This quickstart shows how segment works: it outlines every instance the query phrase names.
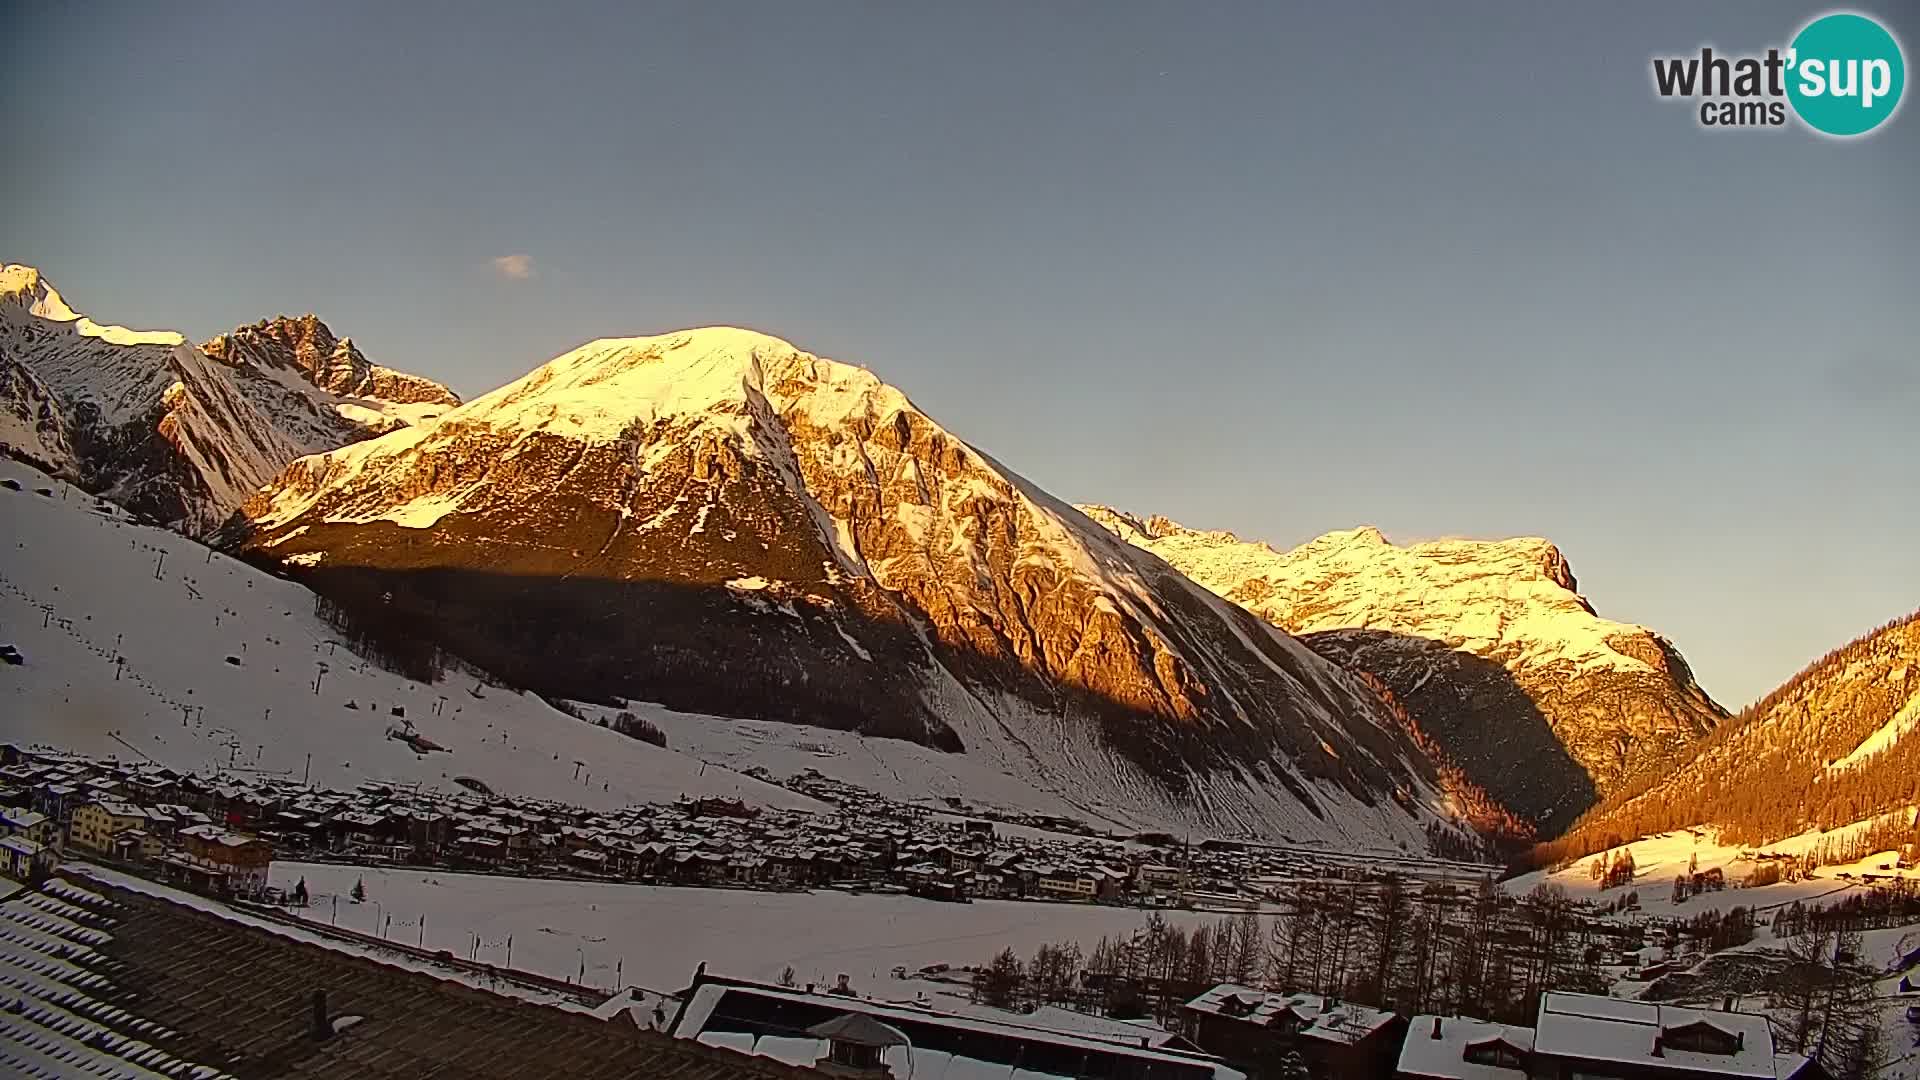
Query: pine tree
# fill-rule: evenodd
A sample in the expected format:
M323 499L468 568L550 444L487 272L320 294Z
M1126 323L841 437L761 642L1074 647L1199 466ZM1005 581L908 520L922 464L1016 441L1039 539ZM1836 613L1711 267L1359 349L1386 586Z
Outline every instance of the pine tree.
M1231 924L1231 980L1244 985L1251 985L1258 979L1265 964L1265 958L1258 917L1254 912L1248 911L1235 918Z
M1827 973L1827 989L1820 1029L1818 1055L1820 1066L1832 1080L1865 1080L1879 1071L1884 1052L1872 971L1855 970L1862 949L1859 931L1849 930L1837 934Z
M1024 965L1011 948L1006 948L994 958L983 980L983 1002L1006 1010L1014 1007L1020 995L1025 976Z

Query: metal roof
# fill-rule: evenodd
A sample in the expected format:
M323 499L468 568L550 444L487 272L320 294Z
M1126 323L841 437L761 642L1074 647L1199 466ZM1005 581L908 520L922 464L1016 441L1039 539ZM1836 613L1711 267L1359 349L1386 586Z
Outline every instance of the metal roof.
M60 878L0 902L0 1073L31 1076L218 1077L394 1078L427 1076L455 1080L534 1076L590 1080L644 1076L672 1080L716 1080L809 1077L811 1071L678 1040L584 1013L522 1000L279 933L205 902L185 903L89 878ZM315 991L325 991L325 1038L316 1037Z

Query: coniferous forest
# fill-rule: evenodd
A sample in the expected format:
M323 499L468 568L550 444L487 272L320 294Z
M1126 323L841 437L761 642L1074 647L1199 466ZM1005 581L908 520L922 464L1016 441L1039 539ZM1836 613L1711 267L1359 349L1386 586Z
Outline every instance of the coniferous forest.
M1816 846L1818 862L1848 862L1878 851L1897 850L1912 858L1920 855L1920 827L1912 809L1920 800L1920 611L1890 623L1822 657L1774 691L1721 725L1672 767L1648 772L1582 817L1561 838L1535 846L1528 865L1557 865L1649 835L1695 825L1716 826L1722 843L1762 846L1812 830L1829 830L1866 820L1870 826Z

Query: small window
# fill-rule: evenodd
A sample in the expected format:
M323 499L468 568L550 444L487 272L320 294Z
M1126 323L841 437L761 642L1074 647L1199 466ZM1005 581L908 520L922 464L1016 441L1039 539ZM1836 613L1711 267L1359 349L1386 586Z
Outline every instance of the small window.
M1496 1040L1467 1046L1463 1056L1466 1061L1473 1064L1519 1070L1524 1070L1526 1066L1525 1060L1519 1051L1505 1042Z
M830 1060L837 1064L858 1069L874 1069L880 1064L880 1053L878 1048L844 1041L835 1040L830 1042L829 1053Z
M1736 1035L1725 1031L1707 1022L1698 1022L1687 1026L1669 1029L1664 1034L1663 1045L1676 1050L1721 1055L1733 1055L1739 1050L1741 1039Z

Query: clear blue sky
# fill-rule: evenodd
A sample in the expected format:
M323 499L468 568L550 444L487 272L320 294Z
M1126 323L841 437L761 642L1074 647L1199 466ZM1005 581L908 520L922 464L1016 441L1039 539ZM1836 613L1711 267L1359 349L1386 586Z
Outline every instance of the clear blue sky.
M1831 143L1798 130L1711 134L1650 90L1650 55L1783 44L1816 5L1444 5L703 3L679 4L39 5L15 11L0 47L0 258L41 265L80 308L109 321L178 328L200 338L271 313L315 310L378 360L479 393L586 339L711 323L748 324L877 371L954 430L1066 499L1112 503L1288 545L1371 521L1396 539L1541 534L1559 541L1600 612L1669 633L1720 699L1737 708L1828 648L1920 603L1920 117L1913 102L1869 140ZM1916 61L1920 15L1907 3L1862 9L1890 23ZM522 280L494 266L510 254L529 257Z

